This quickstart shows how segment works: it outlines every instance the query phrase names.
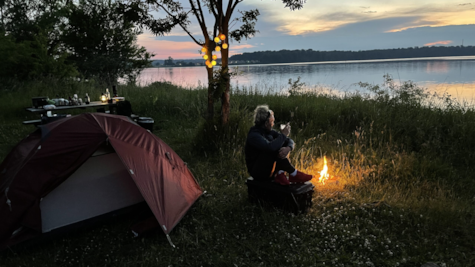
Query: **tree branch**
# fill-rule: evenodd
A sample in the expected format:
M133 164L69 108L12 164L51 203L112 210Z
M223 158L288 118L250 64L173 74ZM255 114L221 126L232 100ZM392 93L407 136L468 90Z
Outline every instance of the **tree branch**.
M207 32L206 28L207 29L205 20L201 6L200 1L201 0L197 0L198 10L201 17L202 22L203 23L199 25L202 25L202 29L203 33L205 36L206 39L206 36L208 36Z
M215 0L210 0L210 9L212 9L214 14L215 14L215 21L213 29L213 36L217 37L218 29L219 25L221 25L221 21L219 19L219 15L222 11L220 9L219 4L216 3ZM217 15L214 11L214 9L215 8L217 9L218 13ZM214 5L214 7L212 6Z
M219 9L218 15L219 23L220 28L219 30L220 32L224 32L223 25L224 20L223 19L223 11L222 7L223 5L222 0L218 0L217 4L217 8Z
M239 3L245 1L243 0L236 0L236 2L235 2L230 10L228 10L229 12L229 17L226 19L230 20L232 15L234 11L234 10Z
M177 23L192 39L195 43L201 46L204 45L195 39L195 38L188 30L186 26L180 21L177 21ZM176 19L171 12L170 12L162 5L157 3L157 5L161 7L168 15L168 16L172 17ZM188 15L190 11L186 13ZM190 1L191 3L191 0Z
M213 6L214 3L214 8L215 6L217 11L219 9L217 8L214 0L210 0L210 9L214 16L216 20L217 18L218 20L218 15L214 9Z
M197 12L197 9L192 1L193 0L189 0L191 6L191 10L194 14L200 25L203 23L205 22L202 22L200 17Z
M229 0L228 5L226 11L226 18L224 18L228 21L230 20L232 13L233 0Z

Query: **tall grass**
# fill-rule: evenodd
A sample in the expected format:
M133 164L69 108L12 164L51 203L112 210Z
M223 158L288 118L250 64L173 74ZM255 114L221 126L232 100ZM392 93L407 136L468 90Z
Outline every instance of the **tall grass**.
M73 233L40 246L33 246L4 252L0 257L0 265L15 266L261 266L417 266L433 261L440 266L475 266L474 228L475 180L473 174L475 170L474 108L459 105L446 96L431 96L410 81L397 86L388 75L383 85L359 84L373 93L366 95L356 93L340 96L306 89L295 81L290 94L261 93L251 88L233 88L230 123L223 127L218 120L207 122L205 118L207 91L177 88L167 83L155 83L145 87L119 86L119 94L131 101L134 113L155 119L154 133L170 145L184 159L206 193L192 208L171 234L176 249L171 248L162 233L157 232L143 239L134 239L126 230L133 219L129 218ZM290 158L298 168L318 176L322 166L322 157L326 156L331 174L339 178L338 182L322 185L315 182L314 205L308 214L296 216L255 206L248 202L245 179L248 175L245 167L243 149L253 110L259 104L267 104L275 111L276 125L290 121L292 128L291 136L297 145ZM6 100L0 111L4 123L0 127L0 159L4 158L10 149L34 128L21 125L21 120L34 116L21 109L30 105L31 96L95 92L99 94L103 89L91 84L29 84L18 84L10 90L1 92L1 98Z

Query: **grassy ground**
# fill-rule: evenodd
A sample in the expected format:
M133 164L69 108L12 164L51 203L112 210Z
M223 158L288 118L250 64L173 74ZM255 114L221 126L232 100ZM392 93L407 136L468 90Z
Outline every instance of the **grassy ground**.
M154 133L170 145L187 162L205 193L170 234L176 248L172 248L163 233L158 231L144 238L134 239L128 228L134 218L123 218L71 233L41 244L4 251L0 256L0 266L419 266L430 261L442 266L475 266L475 181L474 177L475 145L475 113L472 107L461 106L446 97L430 96L410 82L395 86L389 76L386 84L379 86L360 84L373 93L372 97L356 94L337 97L294 85L289 95L258 93L245 88L235 89L232 98L231 122L224 128L218 123L206 123L203 118L206 107L206 91L180 89L165 83L155 83L147 87L119 86L119 93L131 101L134 113L155 118ZM298 147L290 156L298 168L318 176L322 166L322 157L326 156L331 174L340 178L338 184L322 185L315 181L314 204L308 214L296 216L279 211L260 207L248 202L243 147L255 105L267 103L276 113L276 124L291 121L292 136ZM4 158L14 145L32 131L34 127L21 125L21 120L33 118L23 108L30 105L30 97L41 95L100 94L94 85L45 83L18 85L1 92L0 159Z

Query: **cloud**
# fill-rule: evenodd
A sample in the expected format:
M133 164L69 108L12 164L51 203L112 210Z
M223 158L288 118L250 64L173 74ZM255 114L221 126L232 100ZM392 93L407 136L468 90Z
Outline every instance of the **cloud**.
M358 21L362 20L366 18L366 16L361 14L366 12L358 12L344 11L340 11L338 12L333 12L324 14L314 15L310 18L310 20L331 21L346 21L351 22Z
M177 59L196 58L200 57L200 52L199 54L200 47L195 43L190 40L190 38L188 42L181 41L179 42L167 40L156 40L156 36L144 34L139 36L138 37L137 42L140 46L144 46L147 50L155 55L154 58L168 58L169 55Z
M259 8L261 14L255 28L260 31L250 41L252 45L245 40L240 43L232 42L230 48L230 54L267 50L298 49L310 49L326 51L331 50L355 50L382 49L421 46L431 44L443 45L444 40L453 40L452 45L457 45L463 42L464 45L475 45L475 17L472 9L475 5L468 3L459 4L445 0L433 0L430 5L422 5L413 0L387 0L383 2L368 0L358 3L351 0L330 1L326 2L318 1L308 1L304 8L298 11L290 11L282 7L282 1L256 0L249 0L242 3L239 7L243 10ZM170 56L177 59L194 58L199 58L198 47L181 29L175 29L171 35L158 37L151 35L144 37L139 37L138 43L157 55L156 58L166 58ZM196 38L203 39L198 28ZM433 40L442 40L437 42Z
M452 41L448 40L444 41L439 41L430 43L424 44L424 46L428 46L441 45L447 45L453 43Z
M471 25L413 28L398 32L385 32L386 29L395 23L400 23L405 18L391 18L350 24L343 26L331 31L308 34L309 35L289 36L283 34L263 37L257 36L253 41L265 43L264 47L260 46L256 47L243 49L243 52L266 51L264 50L275 51L286 49L290 50L301 49L310 49L324 51L342 50L349 51L380 49L405 48L409 47L422 46L425 44L432 43L436 40L453 40L452 45L456 45L461 44L462 40L464 45L475 45L475 35L472 34L475 30L475 24Z
M236 45L230 45L229 49L229 55L231 56L235 54L241 54L245 51L249 49L255 48L256 46L248 44L240 44Z
M360 12L339 11L337 12L333 12L322 14L313 14L310 16L302 16L296 17L291 20L289 20L285 23L274 21L274 25L277 25L276 30L285 34L292 35L304 35L313 33L317 32L321 32L330 31L342 26L359 21L365 21L371 18L366 14L370 13L374 13L372 11L366 12Z
M435 0L428 4L420 4L416 3L412 0L400 0L396 1L388 0L384 4L378 1L366 0L363 5L354 5L350 0L341 0L341 4L337 4L333 2L321 2L310 5L310 2L301 10L294 12L286 12L280 7L272 5L272 8L268 8L260 7L262 10L260 19L264 20L274 27L273 29L288 35L307 35L316 32L320 32L331 31L349 24L367 21L371 21L375 19L410 18L417 17L417 20L407 20L405 24L401 25L395 25L386 31L391 32L396 32L418 27L433 26L463 25L475 23L475 16L473 16L473 11L466 7L447 2L446 0ZM472 3L465 3L464 5Z
M164 36L153 36L152 38L155 40L164 40L176 42L193 42L192 38L190 36L186 35L168 35ZM204 40L203 36L195 36L196 39L200 42L204 42Z
M412 25L416 22L413 21L419 21L423 18L416 16L409 16L405 17L401 17L381 18L351 23L346 24L336 28L328 33L329 36L340 35L346 35L350 34L352 36L365 36L369 34L382 33L387 32L391 32L392 29L402 27L406 25Z
M395 26L391 29L386 31L387 32L400 32L409 29L423 27L431 26L436 24L435 22L426 20L422 17L410 17L402 23L398 25L393 25Z
M244 49L248 48L252 48L256 46L254 46L249 44L244 44L240 45L233 45L232 48L236 50Z

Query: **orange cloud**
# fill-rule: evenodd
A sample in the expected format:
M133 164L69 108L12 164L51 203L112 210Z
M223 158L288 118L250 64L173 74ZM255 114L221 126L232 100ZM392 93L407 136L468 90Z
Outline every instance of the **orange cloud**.
M441 45L447 45L452 43L452 41L448 40L444 41L439 41L430 43L424 44L424 46L428 46Z

